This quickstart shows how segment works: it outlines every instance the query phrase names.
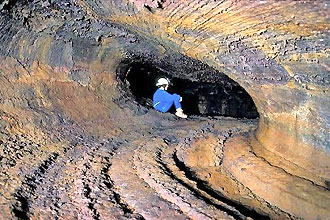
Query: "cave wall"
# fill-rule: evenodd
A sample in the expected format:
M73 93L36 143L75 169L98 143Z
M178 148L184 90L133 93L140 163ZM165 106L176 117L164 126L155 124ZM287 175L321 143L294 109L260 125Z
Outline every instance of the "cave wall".
M239 83L253 98L260 114L260 123L256 136L261 145L279 159L288 160L302 169L307 171L309 178L325 185L324 180L328 180L329 166L328 160L329 152L329 117L327 111L329 104L329 38L329 6L326 1L283 1L279 2L267 1L195 1L191 2L169 1L140 1L104 2L107 7L101 9L87 1L90 11L98 11L98 15L103 16L114 22L121 24L152 42L156 42L162 47L172 49L207 64L224 73ZM293 168L290 172L296 172Z
M217 73L224 73L243 87L254 100L260 116L258 130L250 138L253 147L259 156L293 174L307 179L323 187L329 187L330 150L329 113L330 102L329 89L329 25L329 4L325 1L140 1L127 0L111 1L75 1L9 1L1 4L0 38L1 112L2 119L1 124L2 129L11 130L27 129L31 133L40 131L41 127L52 127L58 124L73 122L92 133L104 136L119 133L125 125L144 126L143 115L146 111L143 106L137 106L132 98L123 93L118 71L127 60L147 61L176 77L208 82L216 82L220 78ZM213 67L214 72L204 71L207 66Z

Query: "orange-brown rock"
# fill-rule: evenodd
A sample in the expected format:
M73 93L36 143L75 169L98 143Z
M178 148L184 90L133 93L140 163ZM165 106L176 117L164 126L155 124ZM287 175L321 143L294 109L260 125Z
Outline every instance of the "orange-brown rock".
M83 0L41 0L23 1L9 0L0 2L0 197L1 219L144 219L185 218L202 219L327 219L330 214L330 133L329 54L330 6L327 0L311 1L260 1L228 0L224 1L136 0L97 1ZM152 94L145 96L143 92L154 91L153 83L147 81L165 75L188 91L183 94L183 109L201 113L182 120L169 113L162 114L153 110L150 104ZM249 119L234 118L238 115Z

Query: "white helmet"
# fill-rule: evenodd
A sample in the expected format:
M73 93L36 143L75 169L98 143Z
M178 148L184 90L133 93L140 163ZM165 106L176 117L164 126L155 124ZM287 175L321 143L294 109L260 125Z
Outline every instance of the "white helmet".
M160 78L160 80L159 78L156 84L156 86L166 85L170 85L168 84L170 83L168 79L164 78Z

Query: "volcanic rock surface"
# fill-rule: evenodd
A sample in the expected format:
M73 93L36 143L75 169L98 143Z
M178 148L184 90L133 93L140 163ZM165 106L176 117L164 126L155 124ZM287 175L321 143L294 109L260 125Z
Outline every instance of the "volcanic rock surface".
M327 0L305 1L183 0L92 0L3 0L0 6L0 219L329 219L330 213L330 34L330 5ZM163 114L153 110L150 104L155 81L160 75L172 79L172 90L183 95L183 109L190 114L188 119L177 119L171 112Z

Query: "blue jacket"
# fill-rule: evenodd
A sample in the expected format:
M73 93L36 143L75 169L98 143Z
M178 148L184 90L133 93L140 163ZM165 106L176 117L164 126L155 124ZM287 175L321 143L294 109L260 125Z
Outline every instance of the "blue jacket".
M162 89L157 89L153 96L153 107L157 110L163 112L167 112L173 104L176 104L176 108L178 107L177 105L180 105L180 96L176 94L173 94L173 95Z

